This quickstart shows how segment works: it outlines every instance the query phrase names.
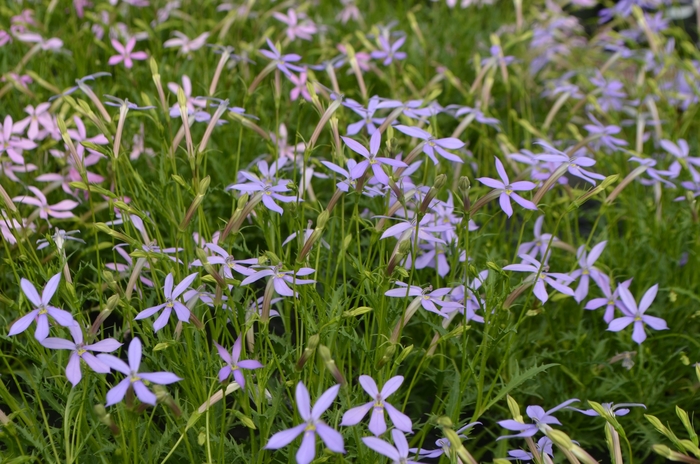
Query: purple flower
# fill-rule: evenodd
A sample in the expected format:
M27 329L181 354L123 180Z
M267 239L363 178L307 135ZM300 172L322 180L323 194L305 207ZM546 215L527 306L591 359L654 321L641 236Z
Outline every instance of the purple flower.
M394 297L407 297L409 296L421 298L421 305L425 310L447 317L445 313L460 309L460 304L455 302L442 300L443 297L449 294L453 290L450 288L441 288L434 290L430 287L423 289L417 286L409 286L402 282L394 282L399 288L392 289L385 292L385 296ZM440 306L444 310L438 309L436 305Z
M537 450L540 454L546 454L553 458L553 442L548 437L544 436L539 439L535 446ZM512 458L522 461L529 461L534 459L532 453L519 449L515 450L508 451L508 455ZM568 409L574 409L573 407Z
M193 51L197 50L204 46L210 34L209 32L205 32L193 39L189 39L189 37L183 33L175 30L172 34L177 37L167 40L163 43L163 47L166 48L179 47L178 54L189 54Z
M417 234L418 238L429 242L440 243L445 243L445 241L430 234L436 232L441 233L451 229L451 225L428 225L431 221L430 216L426 215L418 222L416 217L410 220L404 220L397 218L391 218L402 221L390 227L382 234L381 239L389 237L396 237L400 241L406 240L413 237Z
M580 279L579 284L574 293L575 300L579 303L588 296L589 286L589 278L593 278L597 283L598 279L604 278L604 274L600 270L593 266L605 248L607 241L603 241L592 248L589 255L585 250L585 245L582 245L577 252L577 256L580 268L572 272L569 276L573 279Z
M360 104L351 99L346 99L346 101L342 104L347 107L362 117L363 119L355 123L349 124L347 128L347 135L355 135L360 132L363 127L366 127L367 132L371 137L377 129L376 125L382 124L386 118L377 118L373 116L379 107L380 102L379 97L374 96L369 99L368 104L366 109Z
M381 142L381 133L375 130L370 139L369 151L362 145L356 141L348 137L341 137L347 146L353 151L361 155L366 159L356 164L350 172L352 178L357 179L363 176L366 170L371 167L374 175L381 184L389 185L389 178L381 166L386 165L393 167L407 167L405 162L389 158L376 156L380 148Z
M330 406L337 396L340 386L335 385L324 392L312 408L308 391L302 382L298 382L296 390L296 403L299 414L304 422L290 429L275 433L269 440L264 449L279 449L286 446L298 436L303 433L302 443L296 454L296 460L298 464L309 464L315 457L316 434L318 434L327 447L332 451L338 453L345 453L342 435L321 420L321 416Z
M174 309L178 318L181 322L189 322L191 311L181 302L176 300L193 282L198 274L196 273L191 274L185 278L173 289L174 281L172 273L169 273L165 280L163 290L166 302L162 304L148 308L138 313L134 319L139 320L149 317L155 314L159 311L163 310L161 314L152 325L155 332L161 329L166 325L173 310Z
M377 436L382 435L387 429L384 415L385 409L388 414L393 424L397 429L408 433L412 433L412 420L393 406L385 401L387 397L396 392L403 382L404 376L395 376L388 380L380 391L375 382L370 376L364 375L360 375L359 380L362 387L373 399L373 400L361 406L352 408L344 413L342 421L340 425L345 426L357 425L372 408L372 413L368 429Z
M531 282L536 279L534 286L534 295L544 304L548 299L548 295L545 284L546 283L558 291L570 296L574 296L574 291L558 281L570 282L574 279L567 274L557 273L548 273L548 266L544 265L531 256L524 254L518 256L528 264L512 264L506 266L502 269L519 272L529 272L532 274L525 280Z
M461 149L465 144L457 138L452 137L436 139L433 135L426 131L416 127L402 125L398 125L394 127L401 132L412 137L418 138L426 141L423 147L423 151L437 166L438 162L435 152L447 160L459 163L463 163L462 158L445 150L448 149Z
M669 328L663 319L657 317L646 315L645 312L655 299L658 289L658 283L647 290L640 302L638 306L633 296L629 290L622 285L618 286L618 291L624 307L619 309L623 310L624 316L612 320L609 324L608 330L615 332L621 331L634 322L634 326L632 338L636 343L640 344L645 340L647 336L644 329L645 324L655 330L665 330Z
M124 45L115 39L110 40L118 54L109 58L108 64L113 66L123 61L126 68L130 69L133 65L133 60L146 60L148 56L145 51L133 52L133 50L136 44L136 38L133 37Z
M270 51L262 49L258 51L272 61L280 71L282 71L285 75L290 76L292 71L300 72L304 70L303 68L292 64L291 63L299 61L302 57L297 54L291 54L283 55L268 38L267 43Z
M408 459L409 450L408 443L403 433L396 429L391 430L394 445L375 437L363 437L362 440L365 445L380 454L387 457L392 460L392 464L419 464L419 462Z
M441 438L435 441L435 445L439 448L432 450L414 448L408 449L412 453L417 454L425 458L436 459L445 454L450 454L451 442L446 438ZM466 425L455 431L460 438L464 439L468 438L462 432L477 425L481 425L481 422L474 422Z
M119 402L123 399L128 389L132 388L141 402L155 406L156 402L156 395L151 392L143 382L143 380L160 385L166 385L183 380L171 372L160 372L144 373L139 371L142 355L142 344L139 338L134 338L131 342L128 349L128 364L113 355L105 354L100 354L96 357L111 368L127 376L120 382L109 390L106 396L106 406L110 406Z
M239 273L248 276L254 273L252 270L241 265L242 264L250 265L259 263L257 259L253 258L241 260L236 260L233 255L230 254L217 244L211 243L205 243L206 248L217 254L219 256L212 256L207 259L210 264L218 264L222 265L224 276L229 279L234 279L232 272L234 270ZM191 266L202 266L201 261L198 259L192 262Z
M234 380L239 384L242 389L245 388L245 378L240 370L241 369L247 369L252 370L264 367L261 363L255 360L239 360L241 354L242 344L240 335L235 342L232 350L230 353L224 348L222 346L215 342L214 343L221 358L226 362L226 366L222 367L219 372L219 381L223 382L230 377L231 373L233 373Z
M534 230L534 240L530 242L526 242L521 244L518 250L518 254L527 254L533 258L537 258L538 254L542 256L542 260L546 263L549 257L544 258L548 248L550 248L550 241L553 242L560 240L548 233L542 234L542 227L545 217L543 216L539 216L535 223Z
M642 407L646 410L646 406L644 404L636 403L621 403L617 404L609 403L601 403L601 405L605 411L612 415L617 416L622 416L626 415L630 412L629 407ZM593 409L582 410L576 408L570 407L566 409L568 409L576 411L588 416L595 417L599 416L598 412Z
M488 277L489 271L483 269L467 286L465 295L465 285L459 285L451 291L450 296L452 300L459 303L457 310L461 313L465 315L466 322L472 320L483 323L485 318L476 314L479 309L487 307L484 299L479 297L475 294ZM444 311L451 314L454 310L449 308Z
M580 178L594 185L597 183L592 179L603 179L606 177L581 168L593 166L596 162L595 160L584 156L570 157L566 154L543 142L535 142L544 147L548 153L537 155L536 159L543 161L553 162L557 164L557 168L566 167L566 170L572 175Z
M627 97L627 95L624 91L624 84L618 80L607 81L599 71L597 71L597 76L590 78L590 82L594 85L601 94L601 96L597 99L603 113L607 113L611 110L620 111L623 106L623 99Z
M518 194L513 192L520 191L528 191L533 189L537 186L533 183L528 181L518 181L510 183L508 176L501 161L496 156L495 160L496 168L501 179L501 181L494 179L485 177L477 178L478 181L487 186L496 189L497 192L500 192L499 201L502 210L506 213L508 217L512 217L513 211L510 200L511 198L524 208L532 210L537 210L537 206L532 202L523 198Z
M347 159L346 162L348 170L346 170L339 166L333 163L326 161L321 161L321 163L329 169L345 177L345 179L341 181L336 184L337 188L342 191L347 193L350 187L355 187L356 183L356 179L352 178L351 173L354 168L357 164L356 160L351 159Z
M535 422L532 424L527 424L511 419L497 422L502 427L509 430L520 432L514 435L502 436L496 440L520 437L529 437L533 436L539 431L545 431L551 428L550 424L562 425L552 414L557 411L575 402L580 401L577 399L570 399L547 411L540 406L528 406L525 413Z
M617 151L620 147L628 145L628 141L618 138L612 136L621 132L621 127L613 125L605 126L592 115L589 114L589 118L595 123L585 125L584 128L592 135L600 135L600 138L594 142L595 147L600 147L601 143L603 145L613 152Z
M689 146L686 140L682 139L678 140L677 144L665 139L660 141L660 144L663 149L678 159L670 166L669 171L680 170L681 165L683 164L693 172L693 166L700 167L700 157L689 157Z
M47 338L40 342L45 347L51 349L64 349L71 350L72 352L65 370L67 378L74 387L79 383L82 377L80 359L84 360L89 367L95 372L100 373L109 373L110 369L108 365L101 361L89 351L95 351L103 353L113 352L123 344L112 338L108 338L93 344L84 345L82 329L78 323L75 323L69 327L74 342L60 338Z
M66 327L70 327L74 322L72 315L68 312L48 304L58 288L61 277L59 273L50 278L40 297L33 283L22 277L20 285L28 300L34 305L34 309L17 320L12 326L8 334L10 336L16 335L23 332L28 328L32 321L36 320L37 324L34 336L38 341L42 341L48 336L49 330L49 325L48 316L50 316L60 325Z
M34 140L38 138L43 134L50 134L54 129L54 122L49 111L51 104L47 102L36 105L36 108L31 105L26 106L24 110L29 116L24 119L17 122L14 126L15 132L22 132L28 126L27 136L30 140ZM40 125L44 130L40 132Z
M605 274L600 274L593 278L605 296L605 298L596 298L589 301L584 308L587 310L594 310L606 305L606 309L604 315L604 322L609 323L613 320L616 306L622 311L624 304L619 299L619 288L623 286L628 289L632 279L627 280L618 286L616 290L612 292L609 279Z
M398 50L404 43L407 37L403 36L398 39L391 45L385 36L381 35L379 38L379 44L381 49L371 52L371 57L375 59L382 60L384 65L387 66L392 63L393 59L402 60L406 58L406 53L398 51Z
M282 271L280 264L276 266L253 266L257 270L247 277L241 282L240 286L245 286L262 278L272 276L274 289L279 295L286 296L296 296L296 293L289 287L288 283L296 285L311 284L316 282L313 280L296 278L299 276L306 276L315 272L315 269L303 267L296 271Z
M257 192L261 192L261 200L266 208L279 214L283 214L284 210L273 200L281 201L287 203L298 200L296 197L292 197L280 195L280 193L289 191L287 184L288 181L284 180L275 185L271 185L264 182L254 182L239 184L235 184L227 187L227 189L234 189L248 193Z

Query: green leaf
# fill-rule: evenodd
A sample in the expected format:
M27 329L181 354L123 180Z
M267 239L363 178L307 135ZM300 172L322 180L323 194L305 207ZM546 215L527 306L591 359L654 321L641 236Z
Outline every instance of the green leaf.
M536 366L528 369L514 378L496 394L496 396L479 411L479 416L481 415L507 395L513 390L528 380L533 378L540 373L552 367L560 365L557 363L551 363L540 366Z

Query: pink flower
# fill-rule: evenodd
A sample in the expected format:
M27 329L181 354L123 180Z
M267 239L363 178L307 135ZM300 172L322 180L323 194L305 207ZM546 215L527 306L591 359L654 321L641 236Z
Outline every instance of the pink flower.
M33 205L39 208L39 216L43 219L48 220L48 216L59 218L71 218L75 215L70 211L75 208L78 204L77 202L70 200L64 200L54 205L49 205L45 196L41 190L33 186L28 186L28 189L34 193L35 197L25 196L14 197L12 201Z
M119 54L110 57L108 64L113 66L123 61L125 66L129 69L133 67L133 60L145 60L149 57L145 52L141 51L137 52L132 52L136 43L136 39L133 37L128 40L125 46L115 39L110 40L113 46Z
M306 86L307 78L307 73L303 71L297 76L291 74L288 76L290 80L295 86L290 93L290 97L292 101L297 100L300 95L307 101L311 101L310 95Z

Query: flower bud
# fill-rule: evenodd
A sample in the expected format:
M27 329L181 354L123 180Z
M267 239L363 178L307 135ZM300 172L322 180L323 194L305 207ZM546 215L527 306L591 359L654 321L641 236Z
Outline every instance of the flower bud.
M105 406L101 404L94 405L94 410L100 421L108 427L113 435L119 435L120 431L119 427L117 426L111 418L110 414L107 413Z
M326 367L331 373L334 378L338 384L342 385L346 384L344 377L337 366L334 360L332 359L330 350L324 345L320 345L318 348L319 353Z
M469 178L465 176L461 176L458 183L458 189L461 197L465 212L469 210L471 206L469 198L470 184Z
M321 337L317 334L313 334L309 339L302 355L299 359L296 364L296 369L301 370L307 361L308 361L315 351L318 345Z

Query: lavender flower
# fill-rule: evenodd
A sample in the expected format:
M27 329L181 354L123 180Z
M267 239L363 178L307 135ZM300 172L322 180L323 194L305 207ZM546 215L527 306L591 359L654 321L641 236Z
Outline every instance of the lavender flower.
M159 311L163 310L161 314L156 320L153 325L154 332L156 332L163 328L167 323L171 314L174 309L178 318L181 322L189 322L191 311L181 302L176 299L190 286L197 276L197 273L191 274L185 278L173 289L174 280L172 273L169 273L165 280L163 290L166 301L162 304L148 308L138 313L134 319L139 320L149 317L155 314Z
M546 263L549 257L547 251L550 246L550 242L560 241L559 239L548 233L542 233L542 228L545 216L540 216L536 221L534 227L534 240L530 242L525 242L521 244L518 250L518 254L527 254L533 258L537 258L538 254L542 256L542 261Z
M663 319L657 317L646 315L645 312L655 299L658 289L658 283L647 290L640 301L638 306L632 294L626 287L618 286L619 295L625 308L619 308L623 311L624 316L612 320L609 324L608 330L615 332L621 331L633 322L634 326L632 338L636 343L641 344L647 337L644 328L645 324L655 330L665 330L669 328Z
M77 322L68 327L74 342L60 338L47 338L40 342L45 347L51 349L66 349L72 351L67 365L65 369L67 379L69 380L74 387L79 383L82 377L80 361L82 359L94 372L101 373L109 373L110 369L108 365L101 361L89 351L95 351L103 353L113 352L123 344L112 338L108 338L92 344L85 345L83 339L83 333L80 326Z
M266 39L270 51L262 49L259 52L276 64L276 68L283 72L285 75L290 76L292 71L300 72L305 70L301 67L291 64L300 60L301 56L297 54L290 54L282 55L281 53L269 39Z
M230 353L224 348L222 346L215 342L214 343L220 356L227 364L219 370L219 381L223 382L230 377L232 373L235 381L240 385L242 389L245 388L245 378L240 370L245 369L252 370L264 367L261 363L255 360L245 360L239 361L242 348L242 341L240 335L235 342L232 350Z
M621 309L624 305L619 299L619 288L622 286L628 288L632 280L632 278L624 282L617 287L614 292L611 289L609 278L603 274L599 274L595 279L598 286L606 297L604 298L596 298L589 301L584 308L587 310L594 310L606 305L606 309L604 315L604 322L609 323L613 320L616 307Z
M436 139L433 135L426 131L415 127L402 125L398 125L394 127L404 134L427 141L423 147L423 151L437 166L438 162L435 152L447 160L459 163L463 163L462 157L449 153L446 149L461 149L465 144L457 138L452 137Z
M511 419L497 422L502 427L509 430L520 432L514 435L502 436L496 440L520 437L529 437L533 436L539 431L546 431L550 429L550 424L562 425L552 414L557 411L575 402L580 401L577 399L570 399L547 411L540 406L528 406L525 413L535 422L532 424L527 424Z
M254 271L246 267L242 266L242 264L250 265L257 264L258 260L255 258L240 260L236 260L233 255L230 254L217 244L211 243L206 243L205 247L218 255L219 256L212 256L207 259L210 264L218 264L222 265L223 272L225 277L230 279L234 278L232 271L248 276L254 273ZM191 266L202 266L202 262L198 259L192 262Z
M292 202L297 200L297 198L280 195L280 193L289 191L287 185L287 181L281 181L275 185L271 185L261 182L255 182L240 184L235 184L227 187L227 189L234 189L248 193L261 192L262 194L261 200L266 208L279 214L283 214L284 210L273 200L275 200L287 203Z
M385 292L385 296L394 297L421 297L421 305L425 310L447 317L445 313L460 309L460 304L455 302L442 300L443 297L449 294L453 290L450 288L441 288L434 290L430 287L423 289L417 286L409 286L402 282L394 282L399 288L392 289ZM442 310L436 307L440 306Z
M445 438L441 438L435 441L435 445L439 448L432 450L414 448L408 449L412 453L417 454L425 458L436 459L445 454L449 455L451 447L451 444L449 440ZM477 425L481 425L481 422L473 422L466 425L455 431L462 440L468 438L462 432Z
M628 142L619 138L613 137L613 135L621 132L621 127L614 125L605 126L592 115L589 113L589 117L595 124L588 124L583 127L592 135L598 135L599 137L594 143L598 148L602 145L609 149L612 152L618 151L620 147L627 146Z
M290 41L293 41L297 38L308 41L312 40L313 35L318 32L318 29L312 21L307 19L305 14L301 13L297 13L294 9L290 8L287 11L287 16L279 12L273 12L272 15L278 20L287 25L286 34Z
M553 458L553 442L548 437L544 436L539 439L535 445L537 451L541 454L546 454ZM508 451L508 455L512 458L522 461L529 461L534 459L532 453L519 449L517 450L512 450Z
M50 316L60 325L66 327L70 327L74 322L72 315L68 312L48 304L58 288L62 274L59 273L50 278L40 297L34 285L29 280L22 278L20 284L22 290L30 302L34 305L34 309L14 322L8 334L10 336L16 335L23 332L28 328L32 321L36 320L37 324L34 336L39 342L47 338L49 331L49 325L48 316Z
M574 293L575 300L579 303L588 296L589 284L589 278L593 278L597 283L599 279L604 278L604 274L597 268L593 266L602 253L608 241L603 241L592 248L588 255L583 244L577 251L577 256L580 268L571 273L570 277L574 279L580 279L579 284Z
M127 376L120 382L109 390L106 396L106 405L107 407L122 401L128 389L132 388L141 402L155 406L156 402L156 395L149 390L143 382L143 380L160 385L166 385L183 380L171 372L155 372L149 373L139 372L142 356L142 344L139 338L134 338L131 342L128 349L128 364L113 355L105 354L100 354L96 357L111 368Z
M543 161L555 162L558 166L557 169L564 168L572 175L580 178L596 186L595 179L603 179L606 177L581 168L593 166L596 162L595 160L584 156L569 157L566 153L562 152L543 142L536 142L540 145L549 153L537 155L536 159Z
M178 31L174 31L173 34L177 38L169 39L163 43L163 48L168 48L179 47L178 54L190 55L192 51L197 50L204 46L210 34L209 32L205 32L193 39L189 39L189 37L183 33Z
M366 159L356 164L350 173L353 179L357 179L363 176L366 170L371 167L374 175L381 184L389 185L389 178L382 168L382 164L394 167L407 167L407 164L402 161L389 158L376 156L380 148L381 142L381 133L375 130L370 139L369 150L354 140L346 136L341 137L347 146L353 151L361 155Z
M570 282L574 279L567 274L557 273L548 273L548 266L544 265L530 256L522 253L519 257L528 264L514 264L508 265L503 268L505 270L520 272L530 272L531 274L526 280L527 283L537 279L534 285L534 295L544 304L548 299L548 295L545 284L545 282L558 291L570 296L574 296L574 291L558 281Z
M316 283L314 280L296 278L299 276L306 276L315 272L315 269L303 267L296 271L283 271L280 264L276 266L253 266L257 271L244 279L240 285L245 286L262 278L272 276L274 289L279 295L286 296L296 296L296 292L291 289L288 284L300 285Z
M342 435L322 421L321 416L330 406L338 394L340 386L335 385L324 392L312 408L308 391L302 382L298 382L296 389L296 403L299 414L304 422L290 429L275 433L269 440L264 449L279 449L286 446L298 436L304 433L302 443L296 454L296 460L298 464L309 464L315 458L315 450L316 434L318 434L327 447L332 451L338 453L345 453Z
M396 429L391 430L394 445L375 437L363 437L362 440L365 445L378 453L391 459L392 464L419 464L419 462L408 459L409 450L408 443L403 433Z
M502 181L486 177L477 178L478 181L487 186L496 189L496 192L500 192L499 201L502 210L506 213L508 217L512 217L513 211L510 200L511 198L517 203L526 209L537 210L537 206L532 202L523 198L518 194L513 192L520 191L528 191L533 189L537 186L533 183L528 181L518 181L510 183L508 176L501 161L496 156L495 160L496 168Z
M404 44L407 37L403 36L398 39L391 45L385 36L381 35L379 39L380 50L372 51L371 57L378 60L383 60L384 67L390 65L394 59L398 60L402 60L406 58L406 53L397 50Z
M385 401L387 397L396 392L403 382L404 376L395 376L388 380L380 392L375 382L370 376L364 375L360 375L359 381L364 390L373 398L373 400L361 406L352 408L344 413L342 421L340 425L345 426L357 425L372 408L372 413L368 429L377 436L382 435L387 429L384 415L385 409L388 414L393 424L397 429L408 433L412 432L412 420L393 406Z
M617 416L622 416L626 415L630 412L629 407L642 407L646 410L646 405L639 403L621 403L617 404L609 403L601 403L601 405L605 411L612 415ZM576 411L583 414L591 417L595 417L599 416L599 413L593 409L582 410L576 408L570 407L566 409L568 409Z
M359 103L347 98L343 105L347 107L362 117L363 119L355 123L349 124L347 128L347 135L355 135L359 133L363 127L366 127L367 132L371 137L377 129L376 125L382 124L386 118L378 118L373 116L379 107L380 101L379 97L373 96L369 101L366 109Z
M11 160L17 164L23 165L25 163L22 155L22 151L36 148L37 144L31 140L21 138L12 135L24 130L24 128L21 123L14 124L11 116L7 115L2 125L0 125L0 154L5 153Z

